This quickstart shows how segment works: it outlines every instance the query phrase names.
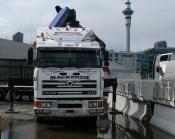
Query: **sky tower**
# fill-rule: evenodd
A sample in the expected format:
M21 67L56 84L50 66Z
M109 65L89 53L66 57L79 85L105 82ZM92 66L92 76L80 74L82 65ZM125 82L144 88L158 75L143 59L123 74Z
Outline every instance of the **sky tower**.
M133 13L134 12L130 7L131 2L128 0L127 1L126 3L125 1L125 5L127 6L125 10L123 12L124 16L125 14L126 24L126 51L130 52L130 32L131 20L131 16Z

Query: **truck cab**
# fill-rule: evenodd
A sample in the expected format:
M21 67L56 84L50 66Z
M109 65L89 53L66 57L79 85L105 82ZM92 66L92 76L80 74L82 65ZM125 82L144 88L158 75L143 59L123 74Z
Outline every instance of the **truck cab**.
M175 78L175 71L174 73L175 65L175 53L168 53L164 54L161 54L156 57L154 69L154 79L157 80L174 80Z
M104 107L103 105L104 101L103 90L104 92L104 75L103 68L105 67L106 59L108 58L108 54L106 50L102 49L97 41L93 41L91 36L93 33L90 29L84 28L62 27L42 27L38 29L37 35L37 39L33 48L34 52L35 61L34 78L34 110L35 116L39 118L44 117L81 117L98 116L104 113ZM29 56L30 59L33 56Z

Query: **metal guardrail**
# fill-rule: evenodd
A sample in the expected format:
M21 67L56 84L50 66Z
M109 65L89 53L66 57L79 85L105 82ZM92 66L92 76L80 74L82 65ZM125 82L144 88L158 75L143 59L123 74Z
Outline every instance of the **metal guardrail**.
M142 88L141 84L141 80L118 80L118 85L116 93L118 95L124 96L130 99L143 100L143 97L141 91L141 86Z
M150 101L161 104L166 105L173 107L175 107L175 81L166 81L142 80L122 80L118 79L118 84L116 92L116 95L118 95L126 97L133 100L144 101Z
M154 102L166 105L173 107L175 107L175 81L158 81L160 82L156 82L153 96L153 100Z

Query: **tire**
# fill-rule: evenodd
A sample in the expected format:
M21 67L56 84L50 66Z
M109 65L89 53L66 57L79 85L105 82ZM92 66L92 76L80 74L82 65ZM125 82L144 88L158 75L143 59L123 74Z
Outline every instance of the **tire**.
M43 117L37 117L36 119L37 123L43 123L44 119Z
M0 89L0 100L4 100L5 98L5 91L2 89Z

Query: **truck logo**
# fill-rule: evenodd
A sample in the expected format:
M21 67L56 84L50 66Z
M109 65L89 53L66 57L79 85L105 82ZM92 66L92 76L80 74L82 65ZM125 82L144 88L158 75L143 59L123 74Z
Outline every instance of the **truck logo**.
M66 83L68 87L71 87L73 84L73 82L71 81L67 81Z

